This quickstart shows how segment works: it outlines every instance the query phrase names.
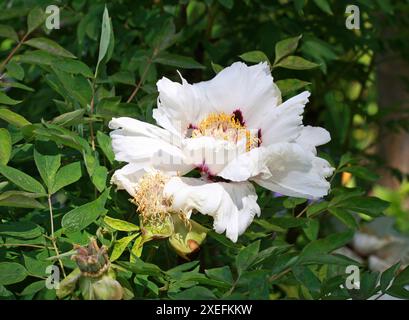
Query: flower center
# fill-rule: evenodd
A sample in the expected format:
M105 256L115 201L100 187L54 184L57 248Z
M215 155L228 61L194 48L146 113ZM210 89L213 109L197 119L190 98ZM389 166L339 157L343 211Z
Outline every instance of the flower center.
M236 143L244 139L246 140L246 151L249 151L259 145L260 141L257 131L254 133L246 127L240 110L236 110L231 114L227 114L223 112L219 113L211 113L195 127L193 127L192 138L203 137L203 136L212 137L216 139L224 140Z

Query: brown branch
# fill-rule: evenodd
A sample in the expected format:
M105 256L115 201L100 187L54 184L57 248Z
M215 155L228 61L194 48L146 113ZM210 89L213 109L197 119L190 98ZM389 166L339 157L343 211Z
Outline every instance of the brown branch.
M0 71L2 71L10 60L11 60L14 55L19 49L21 46L25 41L29 34L29 32L27 32L23 37L13 49L2 63L0 66Z
M147 74L152 63L154 59L158 53L158 48L155 48L153 51L152 56L148 58L147 63L139 81L138 82L135 86L134 90L133 91L129 97L126 102L129 103L131 102L136 95L145 80Z

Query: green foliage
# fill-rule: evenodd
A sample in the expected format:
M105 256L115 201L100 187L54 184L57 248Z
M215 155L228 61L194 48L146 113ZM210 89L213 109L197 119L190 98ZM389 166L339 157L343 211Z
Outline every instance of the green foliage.
M394 17L394 11L409 13L408 4L392 4L387 1L359 1L363 30L355 32L345 28L345 3L336 0L292 1L121 1L115 2L66 0L61 8L61 29L49 30L44 26L46 1L16 1L0 2L0 271L0 299L57 299L55 292L45 288L45 268L53 264L69 275L65 280L69 284L58 297L65 300L75 293L69 282L79 274L69 257L74 244L86 244L92 235L107 247L118 280L135 298L198 299L366 299L376 294L387 294L408 299L409 271L396 264L381 274L368 271L368 267L335 251L349 244L357 229L388 211L388 202L369 195L379 176L373 171L383 163L366 149L373 145L385 114L375 111L374 52L390 45L405 53L409 52L406 35L395 35L391 41L379 39L379 30L386 25L398 24L407 28L407 21ZM284 99L307 88L313 93L305 112L306 123L321 125L331 132L332 141L320 149L336 169L332 178L330 194L320 201L275 196L270 192L257 190L262 213L236 243L212 231L212 220L204 216L198 217L200 224L188 230L175 222L178 236L166 241L146 239L140 230L135 208L124 192L116 192L108 185L113 172L121 166L114 158L107 122L113 117L127 116L153 123L151 112L157 101L156 81L163 76L178 80L177 68L190 83L207 80L239 58L249 64L267 62ZM343 287L347 277L345 267L358 264L362 273L360 290L348 290ZM186 240L194 239L200 244L207 232L207 237L199 252L191 255ZM388 130L402 129L408 124L388 121ZM179 255L192 260L187 262L175 254L171 247L177 247ZM384 14L384 23L377 18L378 13ZM385 200L393 202L394 196L384 196ZM400 224L407 233L407 225Z

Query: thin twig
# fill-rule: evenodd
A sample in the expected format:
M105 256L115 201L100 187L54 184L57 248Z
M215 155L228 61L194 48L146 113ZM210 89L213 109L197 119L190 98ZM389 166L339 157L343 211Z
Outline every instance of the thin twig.
M134 90L133 91L126 102L129 103L131 102L136 95L139 90L144 82L150 67L154 59L158 53L158 49L156 47L153 51L152 55L149 59L148 57L147 63L139 81L138 82L135 86Z
M306 209L307 210L309 206L307 205L296 217L296 218L300 218L303 214L305 211L306 213Z
M29 34L29 32L28 31L13 49L2 63L0 66L0 71L2 71L7 64L12 58L14 55L25 41L27 37ZM0 76L3 77L3 76L4 75Z
M48 197L48 202L50 215L51 233L51 239L54 249L55 252L57 256L60 254L57 246L56 239L54 235L54 222L52 205L51 200L51 194L49 194ZM65 278L66 276L66 275L63 264L61 260L62 259L58 259L60 266L64 275Z
M274 281L283 276L292 270L289 268L287 269L286 269L280 273L278 274L272 275L269 279L270 282Z

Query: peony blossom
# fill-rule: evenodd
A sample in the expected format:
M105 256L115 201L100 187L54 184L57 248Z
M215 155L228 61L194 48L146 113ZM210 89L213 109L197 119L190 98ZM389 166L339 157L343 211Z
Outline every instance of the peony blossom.
M280 91L274 82L267 62L251 66L238 62L221 71L211 80L190 85L183 77L180 84L163 77L157 83L159 94L157 108L152 111L158 126L127 117L115 118L110 122L112 144L116 160L129 163L116 171L111 180L121 189L126 189L133 197L137 193L139 180L151 169L159 170L169 177L164 185L163 192L173 210L184 212L188 217L194 211L214 217L214 230L219 233L226 232L226 236L235 242L260 212L253 182L269 190L288 196L308 198L319 198L327 195L330 185L326 179L334 170L327 161L317 156L316 147L330 141L330 136L326 129L302 125L302 115L310 94L304 92L282 103ZM182 176L193 170L201 172L201 178L190 178Z

